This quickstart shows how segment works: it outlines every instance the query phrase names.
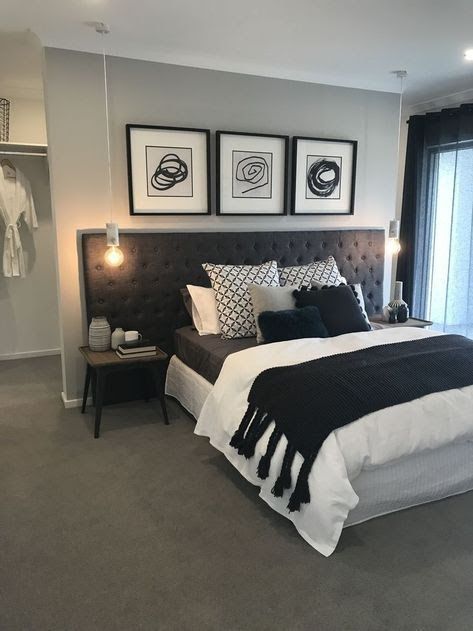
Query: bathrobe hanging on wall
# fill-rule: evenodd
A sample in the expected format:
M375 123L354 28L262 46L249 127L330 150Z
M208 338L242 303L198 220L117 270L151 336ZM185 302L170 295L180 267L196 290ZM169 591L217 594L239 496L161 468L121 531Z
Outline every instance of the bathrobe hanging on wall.
M22 215L30 231L38 226L30 184L22 172L11 165L8 161L4 161L0 170L0 217L5 225L4 249L3 254L3 272L5 277L25 277L26 273L22 245L19 232L20 222Z

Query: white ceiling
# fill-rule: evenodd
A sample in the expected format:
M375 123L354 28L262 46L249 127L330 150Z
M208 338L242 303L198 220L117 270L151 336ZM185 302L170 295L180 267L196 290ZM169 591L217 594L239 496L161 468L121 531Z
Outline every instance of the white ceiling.
M38 35L43 45L94 52L101 51L100 37L83 23L92 20L106 21L112 30L106 38L107 52L112 55L301 80L387 91L399 91L399 81L389 73L394 69L407 69L409 73L406 89L406 102L414 103L473 88L473 64L463 60L463 49L473 46L473 0L176 0L169 2L148 0L2 0L1 28L5 31L31 30ZM28 74L28 64L23 64L23 70Z

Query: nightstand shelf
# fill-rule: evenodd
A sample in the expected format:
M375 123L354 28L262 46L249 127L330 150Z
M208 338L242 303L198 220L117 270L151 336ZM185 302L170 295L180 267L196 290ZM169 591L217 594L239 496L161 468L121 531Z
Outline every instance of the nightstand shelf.
M409 318L406 322L402 323L394 323L394 324L384 321L379 318L371 318L370 322L380 326L382 328L400 328L407 327L426 328L433 325L432 321L425 320L417 318Z

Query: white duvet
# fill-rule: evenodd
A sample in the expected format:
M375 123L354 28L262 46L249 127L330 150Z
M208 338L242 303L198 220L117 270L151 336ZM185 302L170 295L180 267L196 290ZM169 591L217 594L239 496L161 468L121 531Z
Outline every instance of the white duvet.
M271 507L291 520L303 538L326 557L334 551L348 514L358 503L359 499L351 484L363 470L391 464L400 458L457 443L473 440L473 386L429 395L417 400L375 412L331 433L324 443L314 463L309 478L311 503L302 505L300 512L288 513L287 504L291 491L286 491L282 498L276 498L270 493L280 469L287 441L282 438L272 459L269 478L263 481L257 477L256 468L273 428L272 424L258 444L254 457L247 460L228 445L246 410L249 389L259 373L270 367L295 364L321 357L388 343L392 343L438 335L434 332L413 328L391 329L354 333L327 339L304 339L259 346L230 355L226 360L216 383L206 400L195 428L195 433L209 438L212 445L223 453L248 481L261 487L260 495ZM294 484L303 458L297 453L292 470L292 479Z

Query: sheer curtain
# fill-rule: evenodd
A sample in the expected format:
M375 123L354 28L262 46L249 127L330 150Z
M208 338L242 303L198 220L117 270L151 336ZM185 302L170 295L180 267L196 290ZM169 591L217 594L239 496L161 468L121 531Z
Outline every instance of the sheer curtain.
M415 116L410 118L405 173L401 229L401 254L399 258L397 277L405 283L405 298L410 305L412 315L432 320L436 329L451 333L458 333L473 338L473 104L467 104L460 107L422 116Z

